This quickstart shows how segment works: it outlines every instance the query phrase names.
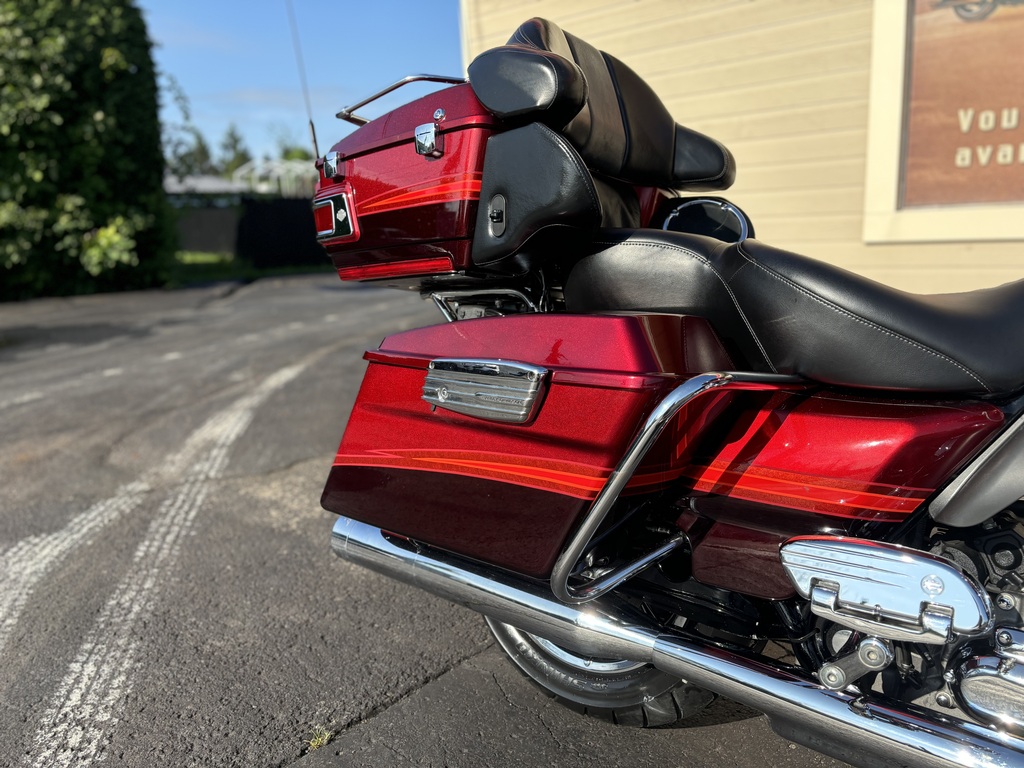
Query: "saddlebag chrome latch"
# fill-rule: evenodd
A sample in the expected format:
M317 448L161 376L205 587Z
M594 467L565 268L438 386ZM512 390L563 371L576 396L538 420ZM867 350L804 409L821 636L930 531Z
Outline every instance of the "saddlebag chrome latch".
M480 359L437 359L430 362L423 388L422 399L434 406L465 415L504 423L525 424L535 417L540 407L549 373L547 369L523 363Z
M417 153L431 158L438 158L443 156L444 152L444 137L440 130L440 126L436 123L427 123L416 127L414 132L415 148Z

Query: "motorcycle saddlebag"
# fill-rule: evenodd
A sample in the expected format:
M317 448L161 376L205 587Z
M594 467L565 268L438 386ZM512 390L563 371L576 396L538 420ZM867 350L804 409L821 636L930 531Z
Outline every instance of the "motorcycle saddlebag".
M320 176L313 202L318 241L325 247L342 280L369 280L441 274L464 270L470 262L470 250L480 196L486 141L496 129L497 119L478 102L469 84L444 89L409 103L360 127L333 147L327 157L316 161Z
M403 536L536 578L547 578L566 538L597 495L653 406L683 378L701 372L732 367L713 332L704 319L674 315L594 315L533 314L460 321L393 335L365 355L369 365L322 497L323 508ZM656 490L671 479L669 451L652 451L626 490L633 494ZM495 373L520 366L520 382L535 389L532 404L523 408L512 379Z

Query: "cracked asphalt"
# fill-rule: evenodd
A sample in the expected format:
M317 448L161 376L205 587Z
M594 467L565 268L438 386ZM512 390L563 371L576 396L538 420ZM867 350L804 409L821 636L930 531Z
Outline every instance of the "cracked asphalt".
M340 561L329 552L331 516L319 508L319 495L365 366L360 354L390 333L441 320L433 307L408 293L340 284L333 273L203 288L0 304L0 752L0 766L299 766L593 766L841 766L777 737L757 712L721 700L683 727L643 731L618 728L577 715L550 700L505 663L477 615ZM312 752L307 744L318 726L335 734L331 743Z

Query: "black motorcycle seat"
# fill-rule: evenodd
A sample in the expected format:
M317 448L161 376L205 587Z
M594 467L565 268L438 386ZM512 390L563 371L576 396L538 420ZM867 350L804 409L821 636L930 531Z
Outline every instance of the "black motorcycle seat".
M733 245L697 235L653 230L614 230L602 232L568 276L564 291L569 312L622 311L652 311L707 316L740 368L801 376L832 385L906 391L1005 394L1024 388L1024 279L998 287L953 294L921 295L897 290L834 266L749 239Z

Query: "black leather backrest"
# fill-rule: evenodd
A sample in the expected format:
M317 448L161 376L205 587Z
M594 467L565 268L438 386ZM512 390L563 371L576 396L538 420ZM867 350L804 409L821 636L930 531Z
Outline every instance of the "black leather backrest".
M507 45L484 52L471 63L468 76L479 100L498 116L538 120L566 136L592 171L633 184L691 190L716 190L728 188L735 178L735 164L729 151L715 140L677 124L653 90L625 64L544 19L534 18L519 27Z

